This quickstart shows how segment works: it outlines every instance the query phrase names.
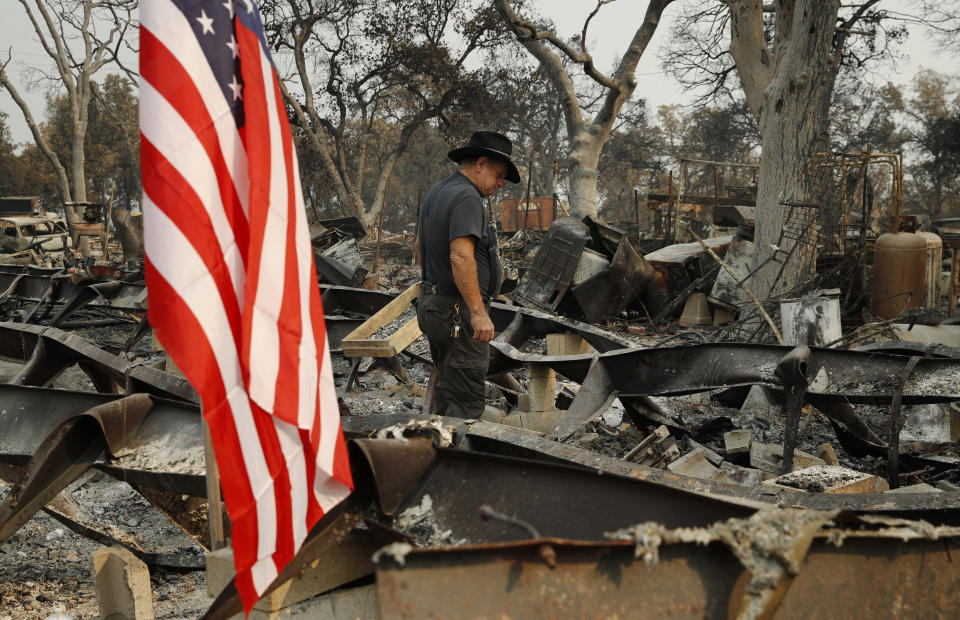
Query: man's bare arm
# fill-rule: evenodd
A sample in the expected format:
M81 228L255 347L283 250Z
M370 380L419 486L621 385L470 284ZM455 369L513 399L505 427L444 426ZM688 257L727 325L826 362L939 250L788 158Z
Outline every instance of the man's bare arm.
M450 244L450 260L455 283L471 314L471 323L474 333L474 338L483 342L488 342L494 337L494 327L486 311L479 288L477 270L474 250L476 239L472 236L454 238Z

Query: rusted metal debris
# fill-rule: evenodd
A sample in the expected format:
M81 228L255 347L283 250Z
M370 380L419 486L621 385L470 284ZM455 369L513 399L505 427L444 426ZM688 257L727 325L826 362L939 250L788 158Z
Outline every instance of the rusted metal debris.
M68 367L75 364L87 374L99 393L126 393L143 392L165 398L197 402L196 392L184 378L163 372L154 368L136 364L106 352L84 339L52 327L0 322L0 356L25 362L22 369L9 383L19 385L47 386Z
M479 453L538 460L547 463L564 463L589 469L602 477L613 475L649 482L653 485L717 499L724 499L757 509L766 506L797 506L820 510L840 510L870 515L883 515L906 519L919 519L938 525L960 526L960 493L914 494L905 496L884 494L834 495L811 493L762 485L753 487L693 478L658 469L654 469L552 440L534 431L482 421L468 421L434 416L385 414L380 416L343 417L344 432L351 438L366 437L387 426L396 427L408 424L411 420L440 421L451 429L457 447ZM380 464L380 471L389 471L388 463ZM397 513L398 505L394 502L391 514ZM664 502L669 495L666 490L660 500Z
M794 413L803 402L810 402L868 444L873 437L866 436L866 428L849 407L850 403L889 404L898 388L896 377L905 364L903 356L879 353L817 348L811 348L809 359L793 373L776 373L794 351L789 347L727 343L660 348L615 350L600 355L588 354L561 356L550 356L520 352L515 346L494 340L491 344L499 353L490 364L500 372L509 371L523 364L542 365L582 383L581 389L554 433L555 439L565 439L586 423L599 416L610 399L618 396L631 418L675 427L676 423L659 415L648 404L647 397L680 395L748 385L763 385L779 390L787 389ZM960 400L960 360L945 358L920 360L910 379L904 385L901 399L906 405ZM811 380L802 391L800 387L807 377ZM796 380L784 381L789 376L796 376Z
M0 541L7 539L38 510L92 466L136 487L176 495L185 494L202 498L205 493L202 461L192 472L166 472L162 458L151 465L145 458L128 465L123 458L103 460L106 454L116 457L141 451L181 458L190 453L202 454L199 409L194 403L159 398L143 393L131 393L125 396L79 392L13 385L0 385L0 427L6 429L0 440L0 460L3 478L15 485L0 510ZM186 527L195 538L205 540L205 530ZM159 508L169 515L175 511L160 504Z
M61 323L78 310L89 305L126 312L143 314L146 310L146 295L141 272L121 272L125 276L139 281L130 282L118 279L108 280L81 273L69 274L60 269L46 269L28 266L22 267L2 265L0 269L0 303L12 301L23 305L27 310L22 318L22 322L29 323L39 319L48 314L55 305L61 307L52 320L53 326Z
M129 429L138 427L153 404L148 396L140 394L117 399L90 409L78 415L71 416L59 424L55 428L30 455L18 484L14 486L0 510L0 543L5 541L38 510L92 465L108 447L115 450L125 448L127 436L122 430L129 422ZM101 432L95 432L98 425Z
M129 481L161 508L173 499L160 496L164 493L204 496L201 472L187 473L133 470L100 459L107 452L115 455L126 447L133 449L153 441L180 441L177 450L194 453L200 449L199 418L194 402L197 397L184 379L113 356L80 338L53 328L0 322L0 356L25 361L21 370L11 381L12 385L0 386L0 400L6 404L0 419L10 430L0 441L0 458L10 479L20 484L0 520L7 536L82 472L92 466ZM323 293L328 313L328 325L360 323L363 319L347 317L346 313L361 316L390 301L391 296L360 289L329 287ZM513 324L513 333L526 337L564 327L578 328L603 351L623 344L586 325L562 321L559 326L546 315L529 311L516 314L504 308L493 311L499 322ZM76 393L18 386L47 386L67 367L76 364L88 375L100 394ZM112 420L117 417L125 422L121 432ZM136 419L129 417L133 411L139 412ZM204 532L192 531L192 535L201 536ZM110 396L121 393L127 397Z
M762 384L781 389L783 382L774 371L790 349L760 345L705 345L641 350L625 348L628 343L589 325L522 308L493 304L491 315L503 335L493 345L496 351L489 374L497 375L524 364L542 364L584 383L558 432L558 437L566 436L597 413L612 396L619 396L632 415L659 423L675 424L652 413L645 396L682 394L741 385ZM0 354L28 361L14 382L46 385L67 365L78 362L102 392L119 391L128 380L157 395L185 399L195 398L185 381L145 367L129 368L129 364L109 355L105 364L96 361L104 353L83 340L48 328L0 323ZM896 355L814 348L806 375L813 378L805 397L830 413L823 401L889 403L896 385L890 378L902 368L903 358ZM903 403L942 402L957 400L955 378L960 361L930 358L919 363L913 379L904 388ZM336 325L339 318L353 326L360 322L360 317L389 302L390 295L359 289L328 287L323 291L330 325ZM532 337L567 330L578 333L599 351L601 355L547 356L523 353L516 348ZM834 415L849 427L855 417L849 411L847 416ZM678 373L679 368L704 370Z
M812 612L830 616L813 593L836 592L839 584L864 590L882 585L903 593L913 616L937 609L944 600L921 595L930 587L948 589L957 582L949 549L960 541L960 530L954 527L874 515L899 503L904 515L908 504L888 495L860 516L839 513L835 507L783 511L729 492L731 485L713 485L604 457L541 438L538 434L495 424L422 417L427 423L457 423L454 433L469 450L437 447L422 439L351 440L350 447L358 491L335 519L344 524L345 514L373 501L380 525L413 526L414 542L399 535L376 555L378 592L382 617L428 617L455 609L467 616L544 614L558 603L549 593L557 591L564 614L607 616L639 608L702 617L739 609L783 617L808 617ZM396 419L344 418L349 435L366 434ZM238 610L234 592L224 591L206 617L223 618ZM325 540L324 552L337 545L332 521L325 519L315 534ZM570 461L571 452L601 467L558 465L556 459ZM434 536L449 541L446 546L417 547L415 540ZM913 515L938 516L947 512L942 508L925 511L912 506ZM316 550L298 556L299 567L318 557ZM535 459L494 455L491 450L509 450ZM635 475L618 475L602 468L607 462ZM547 444L568 455L538 451ZM710 492L727 486L727 494ZM938 575L926 578L930 566Z
M181 455L202 452L199 410L192 387L182 378L147 367L137 366L103 351L85 340L53 328L0 322L0 356L25 362L20 372L0 388L0 427L5 429L0 438L0 475L15 485L0 508L0 541L5 540L34 514L92 466L131 484L201 544L205 544L206 524L193 522L181 496L204 497L205 490L202 461L195 471L166 472L162 460L151 469L138 462L130 465L122 458L104 459L107 454L118 457L124 452L159 452ZM67 367L76 364L87 374L100 393L74 392L45 388ZM63 510L54 516L81 534L102 537L103 533L75 521ZM147 559L194 567L195 561L164 557L143 556Z
M487 546L494 541L512 541L523 535L515 526L500 521L484 522L477 515L484 501L496 510L532 523L543 536L575 539L574 547L612 549L613 543L603 542L603 534L637 522L656 521L663 527L706 527L718 520L748 517L772 501L793 504L834 502L819 508L833 508L842 501L854 504L853 510L929 517L931 522L954 519L956 500L936 496L915 501L887 496L880 498L843 498L779 491L776 496L760 497L760 490L735 489L729 485L699 481L640 466L550 441L530 432L489 423L456 421L455 433L464 449L436 448L427 440L367 440L351 442L358 493L336 514L324 522L298 559L299 570L321 555L326 556L353 527L366 501L375 501L386 523L409 507L421 505L428 495L434 498L433 517L438 528L455 532L455 536ZM718 560L702 554L701 578L720 591L719 600L730 601L730 595L711 574L743 574L734 561ZM556 555L559 570L574 556L565 540L534 540L528 547L536 561L543 563L543 544L548 544ZM392 421L386 416L343 419L349 435L365 434ZM224 617L236 602L227 591L213 608L210 617ZM378 577L386 589L393 578L384 571L398 569L385 565ZM636 545L617 542L628 560ZM530 583L546 587L541 575L529 574ZM619 605L624 591L617 591L608 604ZM916 551L925 561L940 561L923 551ZM274 588L297 573L283 574ZM454 553L470 554L475 548L465 547ZM467 569L462 561L449 574ZM645 572L649 586L658 582ZM672 551L664 548L660 555L666 559ZM632 570L629 560L619 570ZM577 465L557 465L558 460ZM668 596L657 588L658 596ZM406 557L420 557L413 552Z
M406 596L427 583L447 585L451 593L471 582L487 584L491 596L478 601L465 594L460 599L483 613L486 604L520 613L538 600L536 593L564 587L586 611L634 609L641 599L677 613L714 614L716 610L757 608L781 618L825 612L807 599L812 587L834 587L834 565L866 573L905 592L907 608L921 615L931 608L889 564L868 560L893 556L897 547L908 572L924 563L949 572L948 546L960 540L958 532L944 527L960 525L960 492L923 495L828 495L760 485L750 487L688 477L570 446L533 432L492 423L427 417L344 416L357 488L350 500L322 521L295 562L271 587L277 588L322 556L330 556L366 514L366 527L382 544L397 543L406 551L382 555L377 576L385 618L415 607L427 614L444 598L437 594L411 604ZM206 521L184 517L205 497L203 471L173 471L160 460L151 468L135 456L157 445L202 455L197 396L183 379L115 357L80 338L50 327L0 322L0 356L25 362L10 385L0 385L0 426L11 430L0 437L0 475L17 484L0 511L0 541L43 506L69 528L107 544L112 537L51 500L83 471L94 468L127 481L203 545ZM868 450L889 450L856 416L849 403L889 404L898 397L903 404L960 401L960 362L948 348L910 348L866 351L727 344L642 349L595 326L535 310L494 303L489 313L501 335L492 345L491 378L531 364L550 368L581 385L555 435L565 439L618 397L637 426L660 425L680 438L685 430L650 398L763 384L786 403L788 432L806 401L829 415L846 436ZM706 547L694 548L675 528L694 528L713 537L720 523L741 523L778 505L830 511L829 523L821 519L793 559L793 568L769 583L787 590L783 599L743 594L744 584L757 576L727 542L712 537ZM386 293L326 285L322 288L331 346L393 298ZM528 340L559 332L576 332L597 351L587 354L552 356L521 352ZM100 394L67 392L42 388L73 363L84 369ZM605 539L605 534L619 530L654 533L667 541L657 549L661 562L653 569L639 559L650 545ZM411 513L428 516L434 539L462 546L419 550ZM196 559L137 551L155 565L196 568ZM368 439L369 433L412 420L424 420L415 432L435 439L412 438L408 427L391 430L394 439ZM209 617L226 617L237 611L238 598L227 589L211 609ZM878 517L920 520L932 525L872 520ZM798 433L787 432L784 461ZM923 583L946 588L939 575ZM917 359L909 374L903 371L912 354ZM756 542L745 526L743 544ZM826 540L842 540L841 548L828 547ZM396 591L413 581L410 593Z
M634 617L641 608L644 616L774 618L845 617L903 617L936 616L960 603L956 588L957 576L950 548L960 542L960 531L953 528L932 533L895 523L860 535L830 522L831 513L814 513L794 543L768 549L761 546L755 520L733 520L699 531L670 531L658 524L639 529L648 535L635 541L592 541L549 537L511 542L495 542L444 548L412 549L405 553L380 554L377 569L377 586L381 618L436 617L455 609L470 617L528 616ZM549 544L555 558L551 564L542 559L542 547Z

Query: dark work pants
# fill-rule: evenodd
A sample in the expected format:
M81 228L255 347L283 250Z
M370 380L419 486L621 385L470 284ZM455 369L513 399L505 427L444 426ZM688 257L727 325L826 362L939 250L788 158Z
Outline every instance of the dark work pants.
M417 305L418 324L429 342L431 355L438 372L438 381L436 387L434 413L459 418L478 418L483 412L485 404L485 377L489 362L489 344L474 340L469 311L461 298L422 290ZM454 317L458 303L461 327L458 335L454 337Z

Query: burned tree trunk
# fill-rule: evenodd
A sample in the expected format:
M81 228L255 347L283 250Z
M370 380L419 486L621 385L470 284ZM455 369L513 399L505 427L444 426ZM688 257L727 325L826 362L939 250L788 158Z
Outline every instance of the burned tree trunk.
M599 158L606 135L601 140L598 134L582 129L571 139L571 149L568 157L570 205L574 213L596 218L598 209L598 170Z
M120 242L123 252L123 263L143 260L143 224L142 213L131 214L130 210L120 209L114 209L112 215L117 237Z
M785 0L776 4L776 30L773 50L768 49L763 32L762 3L758 0L731 0L728 4L730 8L731 40L730 49L750 108L758 121L762 142L757 203L755 267L765 265L754 277L756 293L763 298L792 289L798 282L810 258L804 251L794 251L795 240L782 237L788 209L781 203L791 196L805 196L810 193L796 184L802 183L801 173L812 155L829 119L829 105L836 76L835 35L840 1ZM774 253L781 262L768 260Z
M793 17L792 35L780 52L771 82L764 91L760 127L762 142L756 235L756 265L760 264L774 251L772 246L785 245L780 250L786 264L769 263L770 268L761 271L755 281L763 292L769 295L787 291L799 282L802 272L810 257L791 246L797 241L781 237L788 209L780 203L792 193L796 198L810 195L808 188L797 186L805 181L800 176L809 159L814 155L817 142L826 127L829 118L821 101L830 99L836 74L831 52L834 31L839 4L836 0L821 3L799 2Z

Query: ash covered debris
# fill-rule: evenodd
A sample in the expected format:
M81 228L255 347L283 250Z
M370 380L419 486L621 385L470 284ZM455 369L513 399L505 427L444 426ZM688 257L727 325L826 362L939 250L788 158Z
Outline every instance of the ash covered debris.
M782 460L776 448L784 443L784 424L780 385L770 366L770 376L743 379L755 384L745 401L746 385L712 385L695 398L667 394L636 397L624 393L610 401L618 407L628 404L622 421L605 425L604 409L593 416L565 441L622 458L666 421L677 452L657 464L662 467L701 448L714 457L712 476L729 482L771 480L780 474L773 467ZM751 327L761 308L775 321L784 321L783 333L796 343L805 336L814 344L829 344L836 348L859 344L846 322L847 335L836 339L838 291L824 288L843 273L834 266L822 272L812 271L808 290L794 290L782 305L778 297L757 307L742 294L749 285L744 261L731 255L732 274L718 266L700 243L668 245L660 255L682 267L678 272L652 252L647 260L659 271L655 281L662 296L679 290L681 299L697 288L709 295L711 313L724 313L734 323L696 328L679 327L669 319L677 317L682 305L667 301L658 308L647 308L642 298L628 296L628 302L638 304L598 321L600 330L623 343L613 347L664 348L698 342L730 342L732 336L741 337L746 348L759 332ZM796 448L803 465L814 466L824 463L816 456L825 450L835 453L837 463L869 475L883 474L885 437L889 436L889 418L875 402L892 396L897 381L888 375L826 379L821 367L808 378L810 389L819 394L853 398L865 404L835 406L811 396L801 410ZM573 371L574 379L551 367L550 357L563 354L549 348L545 336L511 328L523 310L515 309L501 339L513 348L494 345L496 373L488 388L488 409L484 419L550 432L577 398L580 371ZM945 438L950 419L946 405L905 405L904 455L925 463L932 456L942 459L935 469L926 464L904 477L905 482L921 482L929 475L951 485L959 472L948 464L957 455L949 441L928 442L923 437ZM907 380L914 403L926 397L947 400L953 367L948 362L941 373L916 373ZM581 234L585 250L611 252L624 237L622 231L588 220ZM739 255L751 248L741 235L731 247L730 239L718 238L705 242L723 262L724 252L733 247ZM554 292L573 284L577 270L587 273L589 266L574 259L554 281ZM584 319L583 308L573 309L560 303L564 295L543 295L557 311L550 317L561 320L567 314ZM738 430L747 448L727 457L722 434ZM532 303L539 296L530 288L537 279L522 280L514 298ZM426 399L400 397L405 406L388 405L389 411L420 411ZM367 411L364 394L346 395L358 413ZM840 261L864 261L863 256L849 248ZM717 271L725 276L727 294L716 292ZM557 220L555 232L572 228L575 222ZM403 355L404 364L417 368L420 361ZM693 369L677 367L675 375L681 377ZM740 234L749 234L749 220L744 220ZM713 425L724 427L721 432L706 432ZM661 317L659 310L672 305L672 310ZM658 315L660 325L651 324L651 315ZM568 331L569 325L557 324L558 331ZM508 366L507 381L498 373ZM850 297L842 287L838 298ZM841 309L845 317L852 311L847 307ZM756 442L752 460L749 447ZM522 354L542 356L535 360ZM539 251L549 253L542 243ZM594 296L606 302L610 297Z
M453 530L449 529L442 529L438 523L436 515L433 510L433 500L429 494L425 494L419 505L410 507L398 515L393 526L412 537L416 542L418 546L430 547L457 546L467 544L468 540L461 538L455 538Z
M377 431L375 436L379 439L395 439L404 440L415 437L425 437L431 440L435 446L448 447L453 445L453 437L450 427L438 420L413 419L405 423L386 427Z
M958 508L960 414L954 405L960 356L942 345L919 351L923 358L904 383L897 375L920 345L899 340L878 352L876 340L916 335L908 323L870 323L864 328L852 323L848 307L835 312L846 291L826 293L843 269L817 273L809 290L790 292L789 300L807 300L800 313L777 297L760 305L788 334L815 337L807 363L807 388L801 405L791 473L782 474L786 419L784 384L773 370L792 348L757 345L773 336L756 305L727 288L721 304L715 299L716 262L699 243L681 249L665 244L666 263L647 252L653 272L645 287L616 285L577 296L577 288L597 278L603 280L626 244L651 250L650 240L634 240L610 227L588 221L584 249L603 256L603 269L573 271L567 293L551 312L496 300L489 311L500 336L493 344L485 415L476 423L415 417L430 414L430 354L421 337L403 345L388 366L338 352L340 340L332 341L335 378L348 435L395 438L429 435L439 450L467 451L482 470L488 459L504 457L574 463L614 476L625 476L749 509L786 503L868 512L879 505L934 511L951 524ZM4 369L9 382L35 382L92 393L112 385L126 395L127 383L190 408L190 392L171 375L148 367L164 363L164 352L151 349L143 319L148 301L134 275L89 271L58 275L0 268L0 288L10 289L0 304L9 319L27 318L38 325L0 330L0 354L30 363L36 340L46 341L46 355L66 367L43 372L13 363ZM180 598L199 615L210 603L198 571L173 572L163 567L202 554L207 516L198 509L205 463L200 441L185 442L169 428L151 437L146 424L142 440L93 463L92 468L131 481L126 494L117 494L102 472L61 491L103 524L99 531L167 564L153 564L153 592L158 611ZM423 547L470 549L475 545L523 539L521 531L484 524L466 500L443 485L416 496L393 518L378 513L375 502L361 509L370 523L357 529L411 564ZM46 613L59 606L82 614L95 603L89 574L78 568L60 581L30 557L69 537L77 558L62 561L80 565L101 543L81 538L39 511L0 548L8 575L27 565L36 588L6 589L2 595L19 609ZM418 269L391 261L378 272L377 290L324 285L324 307L332 334L348 335L415 283ZM767 589L802 571L803 555L784 560L806 537L802 518L787 546L767 545L755 523L724 534L752 564L749 591L763 607ZM690 328L679 324L684 299L694 292L708 294L708 309L733 321ZM897 483L888 481L890 400L903 387ZM536 525L542 537L556 534L536 510L497 505L487 490L475 499ZM371 339L388 341L414 317L409 305L371 332ZM745 263L729 256L746 245L713 236L705 243L740 274ZM662 520L644 529L648 556L670 536ZM690 535L701 543L721 540L717 524ZM147 473L175 488L168 497L145 485ZM48 322L67 326L77 340L46 331ZM85 348L91 341L123 357L109 358ZM73 598L50 596L55 584L77 593ZM19 483L16 466L0 468L13 483ZM600 317L579 302L586 299L605 310ZM9 452L3 463L22 463L24 454ZM551 439L567 420L570 425L561 442ZM785 313L807 326L787 329ZM568 512L558 512L555 525L574 519ZM772 510L771 523L793 517ZM543 487L562 483L559 471ZM831 329L838 321L844 327L839 339ZM822 536L821 515L811 519ZM585 522L582 540L593 539ZM834 541L850 536L834 529ZM9 404L14 394L0 391ZM500 539L484 537L501 530Z

